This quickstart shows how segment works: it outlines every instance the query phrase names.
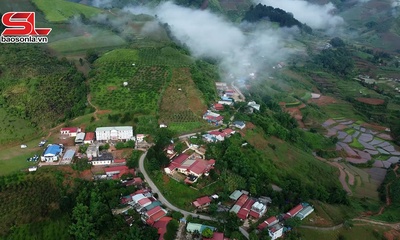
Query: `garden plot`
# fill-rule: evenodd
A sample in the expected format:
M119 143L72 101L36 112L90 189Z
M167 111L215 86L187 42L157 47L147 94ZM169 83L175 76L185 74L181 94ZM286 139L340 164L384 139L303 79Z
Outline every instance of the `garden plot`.
M345 159L349 162L355 164L365 164L372 160L374 161L373 166L377 168L389 168L394 163L398 162L400 159L400 152L396 150L396 147L389 142L390 136L382 130L376 129L377 128L371 129L364 124L361 126L350 120L343 119L339 120L327 119L322 125L328 132L326 136L336 136L339 140L336 146L336 150L345 152L347 156Z

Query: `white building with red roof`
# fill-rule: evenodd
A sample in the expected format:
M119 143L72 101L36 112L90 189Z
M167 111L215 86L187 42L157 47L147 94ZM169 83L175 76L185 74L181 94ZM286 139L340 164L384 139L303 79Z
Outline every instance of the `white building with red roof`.
M203 175L208 175L209 171L214 168L215 163L215 159L207 160L193 157L186 154L180 154L179 156L173 159L168 167L164 168L164 170L167 174L171 174L175 172L179 172L183 174L188 176L190 175L195 177L196 178L193 182L191 179L188 183L194 182L198 180L197 179Z
M279 221L275 216L271 216L273 217L270 217L260 224L259 224L257 228L260 230L264 230L266 228L274 225L278 223Z
M142 216L142 221L143 221L149 225L152 225L163 217L167 214L167 211L159 206L158 206L148 211L144 214Z
M297 215L303 208L302 204L299 204L293 208L285 214L284 218L286 219L291 218Z
M81 129L77 127L64 127L66 128L61 128L60 130L60 134L66 136L72 137L76 137L77 133L81 132Z
M92 144L94 141L95 137L95 133L93 132L87 132L85 136L84 141L83 143L86 144Z
M250 212L250 216L252 216L254 218L260 218L267 210L267 206L260 202L255 202L251 208Z
M196 208L203 208L210 205L210 204L212 200L210 197L206 196L199 198L194 201L193 204Z

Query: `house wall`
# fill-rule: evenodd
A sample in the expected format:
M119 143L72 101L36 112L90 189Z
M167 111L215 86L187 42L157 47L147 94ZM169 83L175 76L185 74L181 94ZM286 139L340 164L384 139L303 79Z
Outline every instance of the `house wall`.
M104 160L102 161L92 161L92 165L107 165L111 164L112 161L110 160Z
M86 140L85 139L84 144L92 144L93 142L93 140Z
M283 228L280 229L273 233L270 231L269 230L269 235L271 238L271 240L274 240L281 237L283 234Z
M133 130L125 130L121 131L117 130L116 131L115 139L112 140L128 140L132 138L133 136ZM110 131L96 131L96 139L100 141L102 141L111 140L113 134L111 132L116 130L108 130Z

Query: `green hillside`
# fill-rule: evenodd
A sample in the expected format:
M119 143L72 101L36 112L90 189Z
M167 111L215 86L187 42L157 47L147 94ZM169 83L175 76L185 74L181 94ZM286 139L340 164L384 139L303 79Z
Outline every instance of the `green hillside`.
M39 9L44 13L47 20L51 22L64 22L75 16L82 15L89 18L101 12L101 10L96 8L81 4L71 2L64 0L31 0L37 7Z

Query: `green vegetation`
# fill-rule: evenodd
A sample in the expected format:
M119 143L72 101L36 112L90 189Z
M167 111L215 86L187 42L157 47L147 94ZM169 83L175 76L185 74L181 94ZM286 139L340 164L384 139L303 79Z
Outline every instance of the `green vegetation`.
M400 217L398 213L400 209L400 179L399 170L394 171L394 168L389 168L386 175L385 179L382 183L378 190L379 192L380 198L383 203L387 203L388 198L390 202L390 206L386 206L385 209L381 215L374 216L373 218L379 220L391 222L396 222L400 221Z
M83 114L85 108L86 98L86 87L84 83L85 79L83 75L77 72L76 68L70 63L64 59L60 61L56 58L50 56L37 46L29 45L1 44L0 61L4 63L1 67L0 84L0 89L1 93L0 100L1 105L6 112L11 116L27 120L31 122L31 126L40 127L53 125L58 122ZM38 96L38 92L43 93ZM47 108L47 112L42 110ZM24 126L20 126L22 130Z
M363 150L364 148L364 146L355 138L353 138L353 140L349 145L352 147Z
M75 16L81 15L89 18L101 12L101 10L96 8L85 5L72 2L63 0L32 0L35 5L45 14L47 20L51 22L64 22Z
M72 166L73 169L79 171L83 171L91 168L93 166L89 163L87 158L77 158L74 160L74 164Z
M382 227L376 227L375 224L373 228L371 224L366 226L354 226L350 228L341 228L337 230L331 231L325 231L308 229L300 228L297 230L300 234L302 239L310 240L314 239L335 240L339 240L354 239L354 236L357 236L357 238L362 239L380 240L385 239L383 236L383 232L389 229Z
M84 34L86 35L81 36L66 38L49 43L50 47L60 53L65 54L71 53L82 52L86 51L87 49L91 49L108 48L120 46L126 44L125 40L119 36L110 31L100 30L99 31L95 31Z
M127 161L126 165L130 168L138 168L139 166L139 159L143 153L142 151L137 150L133 150L131 155Z
M190 70L194 82L200 91L202 92L205 99L207 103L211 103L212 101L216 99L217 94L215 86L215 82L219 80L220 78L216 66L210 64L206 62L198 60L191 66Z

